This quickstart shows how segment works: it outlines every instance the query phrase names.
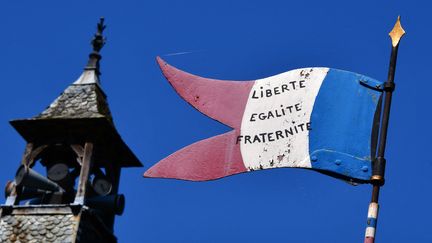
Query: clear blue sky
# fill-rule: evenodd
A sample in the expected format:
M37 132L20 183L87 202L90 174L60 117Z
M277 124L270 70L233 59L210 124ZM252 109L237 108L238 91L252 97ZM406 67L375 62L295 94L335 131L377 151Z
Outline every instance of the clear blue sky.
M39 113L79 76L90 52L89 43L100 15L106 17L108 43L102 51L102 85L108 97L117 128L124 139L146 166L142 168L123 170L120 191L126 195L126 208L123 216L116 219L115 233L122 242L362 242L371 189L369 185L353 186L315 172L297 169L281 169L242 174L215 181L199 183L158 179L144 179L141 174L160 159L193 142L226 132L228 128L202 115L179 97L164 78L155 62L155 56L160 55L172 65L198 75L222 79L247 80L262 78L300 67L323 66L353 71L381 80L386 79L390 50L389 33L399 13L407 34L401 43L396 78L397 87L394 97L388 137L386 183L380 196L380 210L377 238L378 242L432 242L431 217L432 158L429 154L432 134L431 96L432 82L430 77L431 55L431 5L429 1L320 1L226 1L126 1L72 1L3 1L0 5L0 93L0 152L2 156L0 175L0 184L12 179L20 161L25 145L24 141L7 122L12 119L30 117ZM168 55L179 52L192 52L184 55Z

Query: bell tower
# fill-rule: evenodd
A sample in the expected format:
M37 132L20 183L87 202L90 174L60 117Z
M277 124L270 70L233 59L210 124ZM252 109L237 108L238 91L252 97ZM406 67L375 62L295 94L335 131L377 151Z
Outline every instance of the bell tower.
M16 120L9 122L27 142L22 159L14 179L8 182L5 189L6 203L0 206L0 242L117 242L113 229L115 215L121 215L125 205L125 197L118 192L121 168L126 167L139 167L143 165L121 138L114 125L106 97L100 83L100 51L106 42L102 34L105 27L103 18L101 18L92 42L93 50L89 56L88 62L81 76L73 83L41 113L33 118Z

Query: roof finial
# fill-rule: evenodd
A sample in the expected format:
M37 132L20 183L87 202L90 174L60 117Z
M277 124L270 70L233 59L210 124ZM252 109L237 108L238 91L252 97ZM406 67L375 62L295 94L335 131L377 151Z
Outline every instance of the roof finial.
M97 31L92 40L91 43L93 47L93 51L89 56L89 60L85 70L95 70L96 74L100 76L99 63L100 58L101 60L101 56L99 53L103 46L105 45L106 39L102 34L106 26L104 24L104 17L101 17L99 22L97 25Z
M97 31L92 41L93 49L95 52L99 52L104 45L106 40L103 36L102 33L106 26L104 24L104 17L101 17L99 22L97 25Z

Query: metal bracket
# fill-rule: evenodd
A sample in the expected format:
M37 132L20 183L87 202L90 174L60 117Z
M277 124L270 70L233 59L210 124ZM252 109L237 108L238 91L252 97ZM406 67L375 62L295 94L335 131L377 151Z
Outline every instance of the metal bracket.
M386 83L380 82L377 81L366 77L363 77L359 79L359 83L364 86L374 90L382 91L386 90L384 88Z
M382 157L377 157L373 162L373 168L371 180L372 184L377 184L381 186L384 185L384 175L385 171L386 159Z
M383 90L386 91L393 92L395 90L395 86L396 86L394 82L386 82L385 81Z

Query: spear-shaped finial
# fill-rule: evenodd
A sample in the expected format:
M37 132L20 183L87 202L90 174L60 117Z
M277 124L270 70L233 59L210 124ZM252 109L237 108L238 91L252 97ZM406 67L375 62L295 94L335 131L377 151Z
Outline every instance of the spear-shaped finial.
M392 46L395 47L399 44L399 42L402 37L406 32L405 31L402 27L401 23L400 22L400 16L398 16L397 20L393 28L389 34L389 35L391 38L392 42Z
M99 66L99 62L101 58L101 56L99 53L103 46L105 45L106 39L103 35L103 32L106 26L104 24L104 19L105 18L101 17L99 22L97 25L97 31L92 40L91 43L93 47L93 51L89 56L89 60L87 65L86 66L85 70L95 70L97 75L101 74L100 73Z

